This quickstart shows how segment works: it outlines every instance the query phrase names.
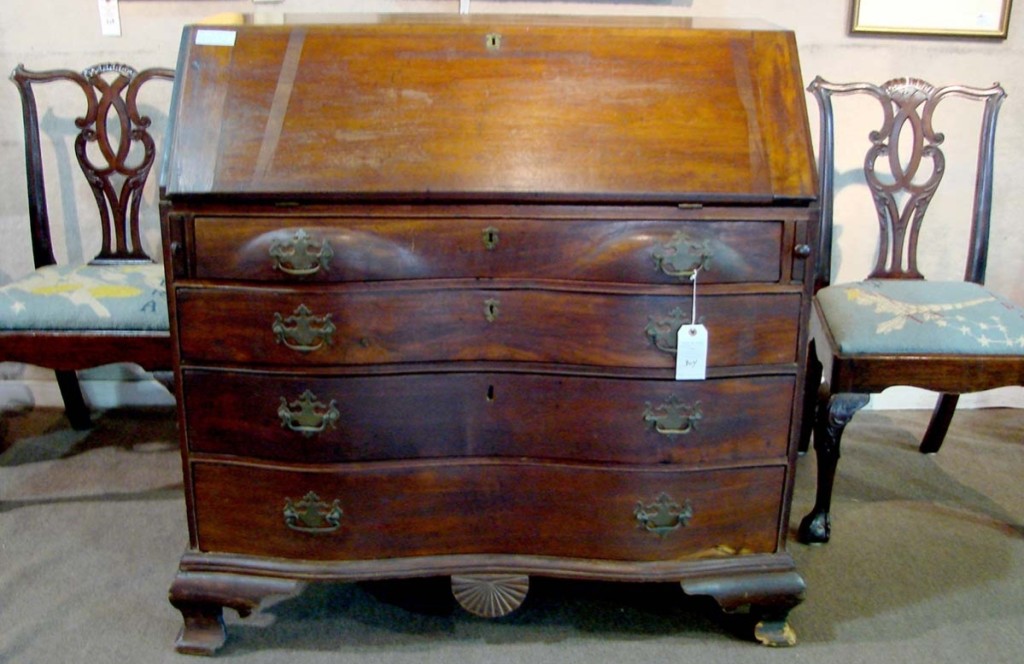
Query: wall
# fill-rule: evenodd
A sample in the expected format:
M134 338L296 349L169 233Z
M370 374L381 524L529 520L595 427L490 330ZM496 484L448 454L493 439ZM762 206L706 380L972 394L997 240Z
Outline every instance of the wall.
M850 0L653 0L622 3L598 0L578 3L472 2L472 13L548 13L643 14L759 18L796 31L806 81L819 74L832 81L882 81L899 76L921 77L935 84L962 83L981 86L999 80L1010 94L1001 115L998 137L994 209L988 284L1024 306L1024 287L1019 260L1024 244L1024 233L1018 232L1016 212L1024 207L1024 188L1013 186L1012 177L1024 169L1024 73L1024 7L1012 14L1008 40L849 36L848 31ZM256 5L246 1L190 1L120 0L121 37L101 37L97 4L92 0L37 0L7 4L0 20L0 68L9 71L19 62L32 69L67 67L79 69L98 62L121 61L137 67L174 66L182 25L217 13L259 10L277 12L457 12L458 1L438 2L295 0ZM30 270L20 108L14 85L1 84L0 93L0 284ZM840 176L835 280L858 278L867 270L867 259L858 258L873 248L876 225L862 186ZM933 232L924 238L923 268L928 276L958 276L962 254L954 228L969 192L957 191L932 206L929 222ZM58 251L70 256L92 256L82 241L93 203L84 182L75 186L50 184L51 216L68 226L54 235ZM123 367L90 372L88 395L101 408L123 402L169 402L169 396L153 383ZM8 363L0 365L0 407L59 404L59 398L49 373ZM62 162L61 173L70 173L67 137L53 134L54 121L43 114L47 157ZM964 400L965 405L1024 405L1023 391L1011 388ZM877 407L921 406L930 403L930 396L899 389L874 401ZM148 192L145 226L149 246L158 252L158 226L153 189ZM846 140L837 151L842 171L856 169L864 149ZM163 124L170 86L143 100L158 126ZM951 137L967 111L956 111L941 117ZM848 119L863 120L867 114L857 109ZM811 99L811 128L818 127ZM867 127L852 133L860 142Z

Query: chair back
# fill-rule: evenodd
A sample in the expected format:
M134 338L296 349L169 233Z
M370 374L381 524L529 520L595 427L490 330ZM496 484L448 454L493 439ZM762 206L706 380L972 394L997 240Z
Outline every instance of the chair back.
M808 88L817 101L820 113L819 174L821 221L820 243L815 278L815 291L828 285L831 278L831 253L833 232L835 127L831 95L863 94L874 97L881 104L881 125L867 135L870 143L864 158L864 179L871 193L878 220L880 236L876 261L869 279L924 279L918 268L917 251L921 223L946 170L945 156L941 148L946 136L933 128L933 117L937 106L948 97L968 98L984 103L979 142L967 261L963 279L981 284L985 277L991 208L995 129L998 111L1006 94L997 83L985 89L956 85L936 87L922 80L911 78L896 78L879 86L868 83L834 84L817 77Z
M29 71L19 64L11 75L11 80L17 85L22 102L30 220L35 268L55 264L46 198L37 106L32 86L61 81L73 83L85 94L85 113L75 120L78 131L75 141L76 159L92 190L98 207L102 235L100 251L91 262L95 264L108 263L153 262L142 245L139 223L139 211L142 200L142 191L155 158L154 140L148 131L152 120L139 114L137 103L138 92L146 82L155 78L173 81L174 71L166 68L155 68L138 71L124 64L99 64L80 73L70 70Z

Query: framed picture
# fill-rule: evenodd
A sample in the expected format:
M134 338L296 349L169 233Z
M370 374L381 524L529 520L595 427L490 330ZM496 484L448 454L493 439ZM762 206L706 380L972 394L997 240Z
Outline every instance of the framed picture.
M851 23L851 33L926 35L1006 38L1012 0L852 0Z

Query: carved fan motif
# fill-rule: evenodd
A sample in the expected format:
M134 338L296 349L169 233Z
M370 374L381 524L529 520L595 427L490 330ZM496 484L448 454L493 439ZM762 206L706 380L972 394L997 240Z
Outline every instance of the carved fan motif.
M451 582L453 595L460 605L470 613L487 618L495 618L507 615L518 608L526 597L529 587L529 577L525 575L493 574L478 574L476 575L452 575Z

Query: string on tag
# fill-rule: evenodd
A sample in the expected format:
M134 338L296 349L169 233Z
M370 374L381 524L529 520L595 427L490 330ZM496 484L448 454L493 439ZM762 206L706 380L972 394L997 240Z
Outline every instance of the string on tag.
M697 325L697 279L700 269L699 264L694 270L690 278L692 285L692 303L691 318L690 325Z

